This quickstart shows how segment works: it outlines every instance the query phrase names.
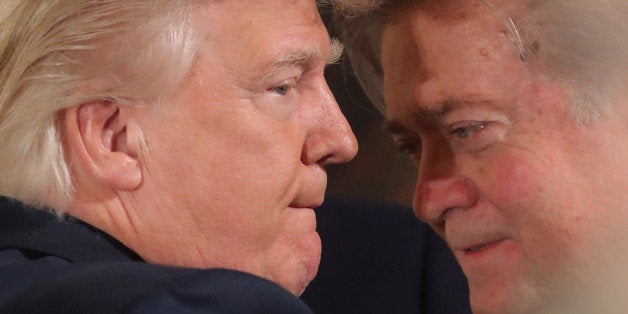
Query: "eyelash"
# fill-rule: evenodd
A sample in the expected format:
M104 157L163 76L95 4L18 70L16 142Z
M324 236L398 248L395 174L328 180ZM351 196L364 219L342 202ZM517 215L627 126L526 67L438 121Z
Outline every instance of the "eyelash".
M289 84L285 83L271 88L270 90L274 93L283 96L285 96L289 93L292 88L293 87Z
M497 142L500 141L500 133L499 128L493 128L491 122L483 121L466 121L453 125L450 134L453 138L451 141L456 146L469 153L477 153L482 152L491 147Z
M484 140L480 137L476 139L472 138L482 135L479 133L487 130L489 123L482 121L472 121L470 122L466 121L461 123L456 123L453 128L449 133L450 135L455 137L455 140L461 143L462 147L469 151L480 151L486 148L488 143L488 139ZM398 150L400 153L409 154L413 159L418 161L422 151L422 141L418 138L404 138L396 141ZM457 125L462 125L458 127L454 127Z
M464 122L468 124L463 126L454 128L449 134L456 136L462 140L467 140L478 132L482 132L486 128L487 124L485 122L474 121L470 122Z
M301 75L299 76L284 80L279 84L271 87L267 89L268 91L277 96L287 96L297 85L297 84L301 79Z
M409 138L401 139L396 142L398 151L403 154L407 154L411 156L415 161L419 161L422 150L422 141L419 139Z

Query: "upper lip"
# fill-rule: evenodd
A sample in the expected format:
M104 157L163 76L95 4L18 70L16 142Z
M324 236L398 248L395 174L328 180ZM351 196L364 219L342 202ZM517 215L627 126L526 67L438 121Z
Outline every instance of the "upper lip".
M292 202L289 206L289 207L294 208L313 208L311 209L318 207L322 205L324 198L325 197L318 197L314 200L304 201L298 201L296 200Z
M465 248L461 249L462 251L466 252L470 252L481 249L482 247L495 243L499 242L504 239L499 239L495 240L492 240L483 242L478 244L472 245L470 245Z
M474 208L462 209L451 211L447 216L441 227L441 232L444 236L452 250L464 252L489 244L510 238L508 228L491 207L487 206L479 206Z

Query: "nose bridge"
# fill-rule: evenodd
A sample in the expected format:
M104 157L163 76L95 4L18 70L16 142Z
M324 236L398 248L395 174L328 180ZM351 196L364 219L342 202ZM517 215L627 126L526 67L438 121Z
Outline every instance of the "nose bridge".
M304 163L308 164L317 163L326 164L346 162L350 160L356 155L358 147L357 141L353 132L346 118L340 108L327 84L323 79L317 91L314 104L304 104L309 108L312 115L310 128L304 145L302 157Z
M450 209L472 207L477 201L478 195L475 187L471 180L458 171L454 154L448 144L441 142L423 144L424 148L419 169L419 173L418 180L414 197L414 207L415 213L419 219L432 223L436 223L444 219L445 213Z
M424 137L422 145L421 157L419 171L419 181L430 181L435 178L448 176L455 172L456 163L454 158L454 154L449 144L445 138L434 130L429 136Z

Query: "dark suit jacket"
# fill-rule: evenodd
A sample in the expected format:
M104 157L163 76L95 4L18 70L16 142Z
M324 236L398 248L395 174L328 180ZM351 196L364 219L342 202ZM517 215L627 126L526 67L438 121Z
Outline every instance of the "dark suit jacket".
M468 297L467 281L451 252L442 239L425 224L417 220L410 208L390 205L338 200L330 200L317 211L318 229L323 245L322 257L318 275L305 291L301 298L317 313L358 313L365 314L374 313L414 314L418 313L433 314L460 314L471 313Z
M61 220L50 214L0 200L0 313L312 313L309 308L282 288L266 280L244 273L226 270L199 270L146 264L134 253L104 233L78 221ZM319 231L323 242L323 254L319 274L301 298L317 313L468 313L466 282L442 241L415 219L408 208L331 200L318 210Z
M62 221L48 213L31 209L26 210L15 204L8 204L4 199L0 204L0 313L8 314L43 313L250 313L313 313L304 303L276 284L248 274L227 270L201 270L153 265L142 262L139 257L118 242L102 232L77 221Z

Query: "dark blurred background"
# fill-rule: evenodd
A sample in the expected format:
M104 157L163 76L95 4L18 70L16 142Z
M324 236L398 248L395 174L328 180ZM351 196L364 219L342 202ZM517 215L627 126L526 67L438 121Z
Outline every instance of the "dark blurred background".
M406 155L399 153L389 134L382 127L384 119L382 115L370 102L361 89L352 72L347 59L343 57L339 63L327 67L326 76L330 87L349 122L359 142L359 151L355 159L347 164L330 166L328 170L329 178L328 195L346 198L385 201L411 206L417 169ZM331 14L329 8L322 8L321 13L332 37L336 37L333 26L329 22Z

